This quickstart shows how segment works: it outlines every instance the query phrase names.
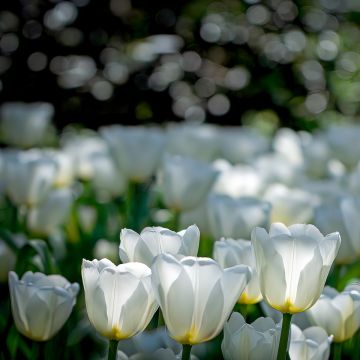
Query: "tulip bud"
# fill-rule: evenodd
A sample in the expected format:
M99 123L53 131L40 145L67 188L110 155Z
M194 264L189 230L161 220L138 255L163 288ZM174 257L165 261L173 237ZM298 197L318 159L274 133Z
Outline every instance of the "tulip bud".
M82 267L82 276L85 294L86 307L89 319L92 324L99 333L111 340L119 340L128 338L144 330L150 321L158 307L153 292L151 285L151 271L146 265L139 263L129 263L116 266L108 259L92 260L94 261L83 260Z
M100 128L100 133L108 144L119 168L127 179L138 182L143 182L156 173L165 144L165 137L160 128L148 128L139 126L135 127L129 127L117 125L111 126Z
M180 254L188 256L196 256L198 251L200 235L199 230L196 225L193 225L177 233L162 227L147 227L139 234L132 230L126 229L122 229L120 236L120 244L119 253L121 261L124 262L138 261L150 266L154 258L161 253Z
M7 103L4 103L0 110L1 130L4 140L7 144L22 147L30 147L38 144L43 141L51 118L54 112L54 108L51 104L38 102L34 103L11 102Z
M218 239L222 237L227 237L237 239L249 239L251 234L252 229L256 226L267 227L268 225L271 207L269 203L261 201L255 198L247 197L239 198L235 199L225 195L210 195L208 203L208 215L210 230L214 238Z
M303 331L295 325L291 325L291 340L289 350L289 355L291 360L328 360L330 353L330 347L332 340L332 336L328 336L325 330L321 327L316 326L307 328Z
M297 224L287 227L279 222L271 225L269 233L263 228L255 228L252 233L252 238L260 284L260 289L265 301L272 307L284 313L294 314L310 308L318 299L322 291L332 264L338 251L341 242L339 233L333 233L324 237L316 227L312 225Z
M162 254L157 256L152 266L152 282L157 300L160 305L168 331L171 337L180 343L192 345L210 340L220 333L237 300L251 277L251 271L249 267L240 265L223 270L215 261L209 258L184 257L180 260L169 254Z
M344 291L340 293L330 287L325 287L323 293L314 306L307 311L307 316L312 323L325 329L328 334L334 336L334 342L342 342L351 338L360 328L360 285L350 285L344 289Z
M217 172L209 165L192 159L174 155L164 155L162 170L160 181L160 191L167 207L179 211L189 210L198 206L205 199L211 188L217 176Z
M265 318L261 317L254 321L251 325L246 323L244 319L240 313L233 312L229 320L225 325L224 330L224 338L221 346L223 355L225 360L236 360L259 359L264 359L275 360L279 343L281 329L280 324L276 324L271 318Z
M221 238L221 241L216 241L214 247L213 257L219 263L222 268L226 268L238 265L248 265L252 271L252 277L248 284L245 288L238 300L239 303L244 304L254 304L262 300L262 297L259 286L259 281L256 269L256 263L251 241L239 239L239 240Z
M12 312L17 330L32 340L41 341L46 341L55 335L61 328L70 316L72 309L75 304L79 288L77 283L70 284L65 278L59 275L51 275L47 276L39 272L33 273L29 271L24 274L20 280L15 272L9 272L9 283Z

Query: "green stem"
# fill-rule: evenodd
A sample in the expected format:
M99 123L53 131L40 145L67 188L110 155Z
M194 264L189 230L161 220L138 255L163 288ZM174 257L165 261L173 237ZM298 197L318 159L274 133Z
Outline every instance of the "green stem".
M189 360L190 358L191 349L192 345L188 344L183 344L182 358L180 359L185 360Z
M280 339L277 357L277 360L285 360L286 358L288 341L290 329L292 314L286 313L284 313L283 316L282 326Z
M241 304L240 307L240 312L242 315L245 321L246 321L248 314L248 305L246 304Z
M116 340L109 340L108 360L116 360L117 355L117 351L118 341Z
M180 211L176 210L175 210L173 214L173 231L178 232L176 231L180 231L179 227L180 225L180 213L181 215Z
M333 359L336 360L341 360L342 348L342 343L333 343Z

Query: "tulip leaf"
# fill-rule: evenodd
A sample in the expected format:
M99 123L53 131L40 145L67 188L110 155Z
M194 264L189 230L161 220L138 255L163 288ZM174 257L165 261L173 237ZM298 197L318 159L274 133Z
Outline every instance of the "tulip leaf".
M18 244L13 237L11 233L7 230L3 228L0 228L0 237L6 244L9 248L15 252L16 252L19 250L19 246Z

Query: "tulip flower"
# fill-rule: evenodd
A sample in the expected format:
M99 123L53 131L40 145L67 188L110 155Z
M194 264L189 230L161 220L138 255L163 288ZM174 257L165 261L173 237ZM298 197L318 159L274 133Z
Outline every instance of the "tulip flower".
M52 185L53 185L56 174L56 163L43 153L35 150L31 150L27 151L10 152L5 155L5 182L7 193L13 203L17 205L23 205L32 206L37 204L45 198Z
M307 328L303 331L295 325L291 325L291 340L289 350L289 355L291 360L328 360L330 353L330 347L332 340L332 336L328 336L325 330L321 327L316 326Z
M119 168L126 178L131 181L138 182L145 182L155 173L159 164L161 156L164 150L165 142L165 137L160 128L148 128L139 126L135 127L116 125L101 128L100 133L108 144Z
M76 296L79 290L79 285L76 283L71 284L63 277L59 275L51 275L47 276L41 273L33 273L29 271L24 274L20 280L15 272L9 271L9 283L12 312L16 327L20 333L33 340L40 341L46 341L55 335L61 328L70 316L73 307L76 301Z
M339 343L349 339L360 329L360 285L350 285L344 289L344 291L339 293L338 291L330 287L325 287L322 295L312 308L307 311L307 315L312 323L325 329L328 334L334 336L334 342Z
M269 233L263 228L255 228L252 234L252 238L260 284L260 288L265 301L274 308L284 313L295 313L304 311L312 306L318 299L324 287L330 268L339 248L341 242L339 233L332 233L324 237L316 227L312 225L297 224L287 227L279 222L271 225Z
M254 321L251 325L246 323L244 319L240 313L233 312L229 320L224 327L224 337L221 346L223 355L225 360L237 360L260 359L264 359L275 360L279 341L281 328L279 323L278 325L269 317L265 318L261 317Z
M311 307L318 299L323 289L332 264L337 254L341 241L339 233L333 233L324 237L318 229L312 225L297 224L287 227L279 222L271 225L269 233L263 228L255 228L252 233L252 237L260 283L260 288L265 301L272 307L283 313L283 323L278 355L278 360L285 359L288 336L292 314L304 311Z
M239 127L237 128L230 127L226 128L222 128L220 136L220 153L222 157L235 164L238 163L250 162L260 154L265 153L269 148L269 140L253 128L245 127Z
M0 111L1 131L4 141L8 144L21 147L30 147L39 144L44 140L48 126L55 110L52 105L48 103L39 102L31 103L13 102L3 103Z
M317 202L315 196L304 190L296 188L289 188L282 184L273 184L266 189L263 199L269 202L272 206L270 216L270 222L281 222L288 226L297 223L306 223L312 220L313 216L314 208Z
M146 330L137 334L134 337L126 339L120 341L118 345L118 349L129 356L139 353L150 354L161 348L168 348L173 350L177 354L181 352L182 346L169 336L168 332L166 330L165 326L161 326L151 330Z
M82 276L85 293L86 308L90 322L99 333L108 339L117 341L123 339L128 338L145 329L158 307L153 292L151 285L151 270L145 265L141 263L129 263L116 266L108 259L94 260L93 261L83 260L82 267Z
M218 129L212 125L202 124L201 125L188 123L177 123L175 124L170 124L167 128L167 136L168 138L166 151L172 154L180 155L203 161L211 161L215 158L218 151L219 144L218 143Z
M248 197L239 198L235 199L225 195L216 195L214 194L209 197L208 206L208 217L210 230L214 238L217 239L224 237L239 239L249 239L251 234L252 229L256 226L267 227L268 225L271 207L269 203L254 198Z
M352 263L356 258L360 257L360 235L358 232L359 225L358 221L358 217L360 213L360 204L359 199L355 199L347 196L343 196L336 200L334 204L323 204L315 209L314 223L323 232L339 231L342 240L338 255L334 261L339 265Z
M171 337L183 345L183 349L187 352L183 359L188 358L191 345L210 340L220 333L237 300L251 277L251 269L243 264L223 270L215 261L209 258L184 257L179 260L174 256L169 254L162 254L157 256L152 266L152 282L156 297L162 311L167 328Z
M72 159L74 175L79 179L88 181L92 179L96 171L93 161L94 157L99 156L110 156L108 147L105 141L99 137L97 133L87 129L80 132L76 132L72 129L64 131L61 138L61 142L64 152Z
M127 185L126 180L124 176L116 165L110 154L105 153L101 154L95 154L90 157L89 160L90 161L94 171L92 179L92 183L95 190L98 194L113 197L121 195L125 193Z
M132 230L128 229L122 229L120 236L120 241L119 253L121 261L124 263L137 261L145 264L151 266L153 259L161 253L180 254L188 256L196 256L198 251L200 235L199 228L195 225L193 225L177 233L162 227L147 227L139 234Z
M359 161L360 153L360 144L358 140L360 135L360 126L356 124L349 124L334 125L330 126L325 133L325 136L334 157L342 162L346 166L349 168L356 166Z
M238 300L239 304L254 304L262 300L262 296L260 292L258 274L257 276L255 258L251 241L239 239L238 240L222 238L220 241L216 241L214 245L213 258L219 263L222 268L226 268L238 265L248 265L252 271L252 275L251 279Z
M63 224L70 213L71 207L73 200L73 195L71 189L65 188L60 189L55 189L50 191L46 199L37 205L37 206L30 209L28 214L27 221L28 228L35 233L43 235L50 235Z
M205 199L211 188L217 176L217 172L209 165L192 159L174 155L164 155L160 184L160 191L167 207L179 212L192 209L198 206Z
M212 164L220 173L215 182L213 189L214 193L227 195L234 198L245 196L258 196L263 186L263 181L261 177L255 169L248 165L242 165L240 164L233 166L225 160L219 159Z

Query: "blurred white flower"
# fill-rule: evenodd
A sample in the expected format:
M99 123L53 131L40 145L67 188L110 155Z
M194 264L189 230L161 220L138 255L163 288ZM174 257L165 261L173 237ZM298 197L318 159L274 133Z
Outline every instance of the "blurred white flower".
M328 360L330 353L330 347L332 340L332 336L328 336L325 330L321 327L316 326L307 328L303 331L298 327L292 323L291 328L291 339L289 349L289 355L291 360Z
M32 206L37 204L44 199L52 186L56 175L56 163L42 152L35 150L27 150L29 151L10 152L6 153L5 160L5 181L7 194L16 205L23 205Z
M198 251L200 236L200 231L196 225L192 225L186 229L179 232L175 232L162 227L148 227L142 230L141 234L129 229L122 229L120 236L120 243L119 252L120 258L123 263L130 262L140 262L150 266L156 256L162 253L169 253L174 255L179 254L187 256L196 256Z
M256 226L266 227L268 226L271 207L269 203L250 197L244 197L235 199L225 195L212 194L209 198L208 205L208 217L210 230L214 238L218 239L222 237L249 239L251 234L252 229Z
M224 327L224 338L221 345L223 355L225 360L265 359L274 360L276 359L277 352L280 336L281 329L280 324L276 324L271 318L265 318L261 317L254 321L251 325L246 323L244 319L240 313L233 312L229 320Z
M260 156L255 160L254 159L253 165L256 170L261 178L264 184L278 183L282 183L288 186L297 184L303 182L304 174L302 170L298 165L291 162L283 154L277 153L267 153Z
M272 204L270 215L270 223L277 222L281 222L288 226L289 225L299 223L308 223L312 221L314 210L314 208L318 201L314 195L298 188L289 188L282 184L271 184L266 190L262 198Z
M226 159L233 164L242 163L250 163L258 156L268 151L270 147L269 140L254 129L242 126L244 127L236 127L232 128L228 127L220 129L220 156Z
M52 105L48 103L37 102L33 103L13 102L3 103L0 112L0 119L2 138L7 144L22 147L29 147L43 143L49 125L54 112L54 109Z
M326 204L319 206L315 210L314 224L323 232L339 231L342 240L338 255L335 260L336 263L341 264L345 264L352 263L356 258L360 257L360 235L358 232L360 224L359 225L360 203L360 198L347 197L340 197L335 204Z
M56 173L54 181L54 186L60 188L67 187L73 184L74 178L74 167L73 158L67 153L61 150L50 149L46 149L44 153L52 159L56 164Z
M167 144L167 152L204 161L211 161L215 158L218 151L219 144L218 143L218 130L215 126L202 124L180 123L182 124L170 124L167 129L167 135L168 139Z
M184 257L180 260L169 254L161 254L155 260L152 266L152 282L157 300L160 305L168 331L171 337L183 344L196 344L210 340L220 333L237 300L251 277L251 271L249 267L240 265L223 270L215 261L209 258Z
M92 165L94 171L92 181L94 187L97 192L107 195L112 196L116 196L123 195L126 190L127 183L125 177L121 172L116 165L114 161L109 154L104 153L102 154L95 154L89 158Z
M340 293L332 287L325 287L323 293L318 301L307 312L307 316L313 324L321 327L326 330L327 334L333 335L334 342L342 342L351 338L360 329L360 286L359 285L351 285L347 287Z
M173 350L165 348L162 348L157 350L152 353L139 353L128 357L124 352L118 351L116 360L181 360L182 355L181 352L177 354L175 354ZM193 360L197 360L197 357L191 354L190 359Z
M217 178L212 191L216 193L228 195L232 197L249 196L258 196L263 186L261 176L251 167L247 165L237 165L233 166L225 160L216 160L213 165L216 169L220 171L219 175Z
M61 144L64 152L68 154L71 158L73 163L73 168L76 176L82 180L89 180L93 178L95 171L93 160L95 156L109 155L109 150L105 141L97 135L98 134L89 130L82 130L80 133L76 132L72 129L66 129L63 133L61 139Z
M46 341L55 335L61 328L70 316L73 307L76 301L76 296L79 290L79 285L76 283L71 284L63 277L59 275L45 275L41 273L33 273L29 271L24 274L20 280L15 272L9 272L9 284L12 312L16 327L20 333L33 340L40 341Z
M116 266L109 259L93 260L94 261L83 260L82 267L82 276L85 294L86 307L89 319L96 330L105 337L112 340L119 340L131 337L144 330L150 321L158 307L153 292L151 285L151 270L145 265L141 263L129 263Z
M259 281L256 269L256 263L251 241L239 239L239 240L221 238L221 241L216 241L214 245L213 258L219 263L222 268L226 268L238 265L246 265L250 267L252 271L252 275L251 279L245 288L238 300L239 303L244 304L254 304L262 300L262 297L259 286Z
M50 191L45 199L36 206L32 207L29 211L27 217L27 222L28 228L32 231L42 235L50 235L62 225L64 224L70 212L73 201L73 195L71 189L67 188L63 188L59 189L54 189Z
M271 225L269 233L263 228L255 228L252 233L252 240L254 248L261 292L266 302L272 307L284 313L298 313L311 307L318 299L324 287L329 271L338 251L341 242L339 233L333 233L324 237L314 225L295 224L288 227L280 223L275 223Z
M93 251L93 254L95 258L99 260L105 258L106 258L113 262L118 261L118 247L117 243L108 241L109 240L103 239L99 239L95 244Z
M114 125L106 127L101 127L100 133L108 144L116 162L122 172L127 179L138 182L144 182L155 174L159 164L161 156L164 150L165 144L165 136L163 132L160 128L154 128L138 126L129 126Z
M360 126L356 124L344 123L345 124L334 125L330 126L325 132L325 136L332 152L333 157L339 160L346 166L349 168L351 168L357 165L359 161L360 155L360 144L358 140L360 136Z
M177 211L189 210L198 206L206 197L216 179L217 173L210 165L188 158L176 155L171 155L167 154L164 156L159 188L166 206Z

